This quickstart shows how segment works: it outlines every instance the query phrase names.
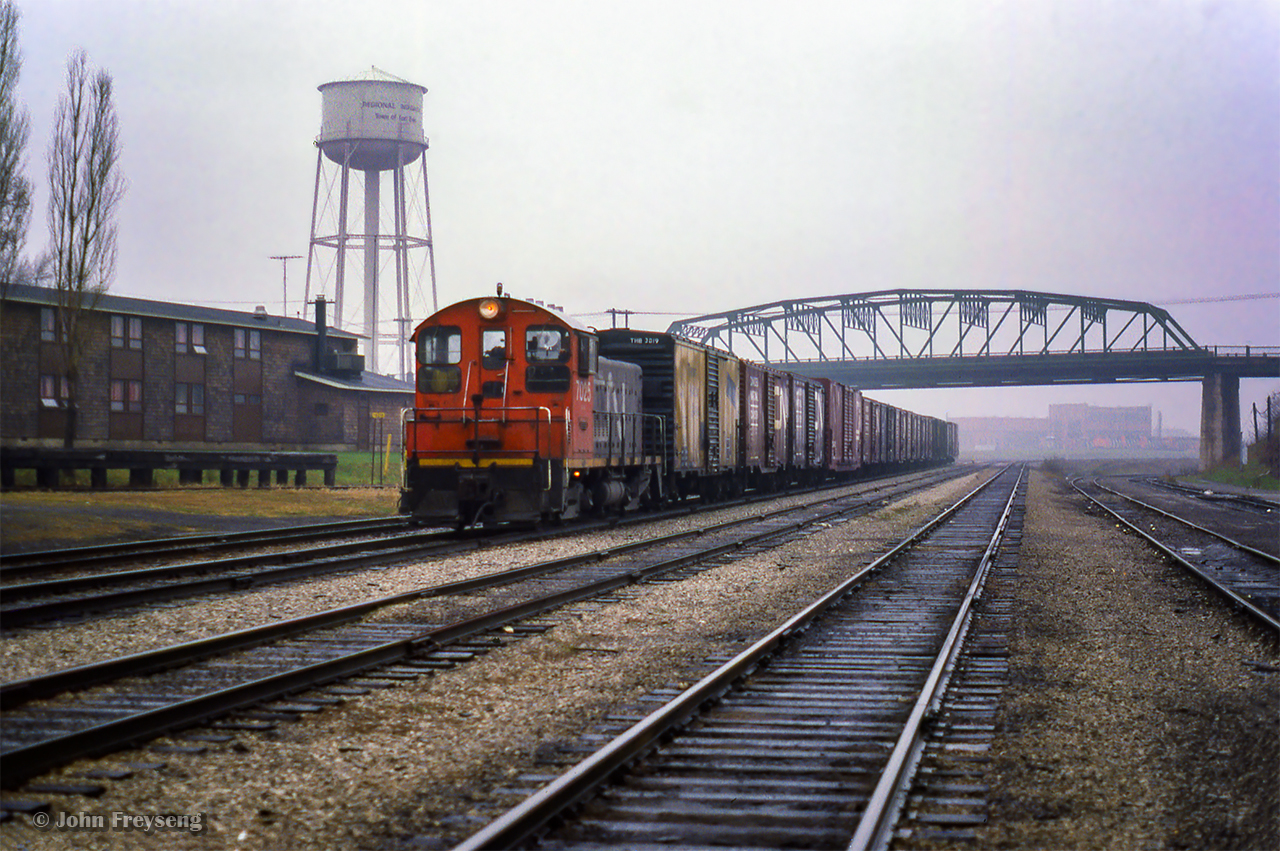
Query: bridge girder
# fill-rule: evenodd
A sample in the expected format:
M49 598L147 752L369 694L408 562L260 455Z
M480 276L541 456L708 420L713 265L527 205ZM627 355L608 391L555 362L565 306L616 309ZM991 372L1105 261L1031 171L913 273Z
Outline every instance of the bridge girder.
M782 364L825 364L870 361L1075 355L1090 353L1204 352L1166 310L1143 302L1013 290L952 291L948 290L896 289L872 292L780 301L677 321L667 329L672 333L722 348L754 360Z

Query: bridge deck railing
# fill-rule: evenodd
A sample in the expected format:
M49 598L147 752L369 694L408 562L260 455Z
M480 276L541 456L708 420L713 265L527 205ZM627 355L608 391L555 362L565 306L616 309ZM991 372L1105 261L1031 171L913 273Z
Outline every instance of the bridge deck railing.
M877 354L867 357L826 357L794 358L771 361L775 363L800 363L807 364L849 361L926 361L933 360L1019 358L1036 359L1050 357L1095 356L1139 357L1143 355L1197 357L1258 357L1275 358L1280 357L1280 346L1239 346L1213 345L1192 349L1153 349L1132 351L1112 349L1091 349L1068 351L1051 351L1005 352L984 354L969 352L952 354L930 353L916 353L899 357Z

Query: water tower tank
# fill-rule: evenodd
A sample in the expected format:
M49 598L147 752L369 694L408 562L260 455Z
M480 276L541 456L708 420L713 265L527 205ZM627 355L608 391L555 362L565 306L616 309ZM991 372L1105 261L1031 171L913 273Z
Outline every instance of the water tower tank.
M322 94L322 127L317 143L325 155L336 163L348 162L351 168L366 171L382 171L415 161L427 147L422 124L423 96L427 89L374 68L360 78L327 83L317 87Z

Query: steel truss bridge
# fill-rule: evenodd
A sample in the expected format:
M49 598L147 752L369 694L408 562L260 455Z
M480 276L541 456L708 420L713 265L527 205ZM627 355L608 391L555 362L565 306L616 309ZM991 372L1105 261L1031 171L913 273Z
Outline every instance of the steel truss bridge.
M1202 460L1207 463L1239 455L1238 379L1280 377L1280 347L1199 346L1166 310L1141 302L1015 290L968 291L899 289L776 302L673 322L667 331L759 362L783 365L795 372L837 380L866 389L1044 385L1152 381L1203 381Z

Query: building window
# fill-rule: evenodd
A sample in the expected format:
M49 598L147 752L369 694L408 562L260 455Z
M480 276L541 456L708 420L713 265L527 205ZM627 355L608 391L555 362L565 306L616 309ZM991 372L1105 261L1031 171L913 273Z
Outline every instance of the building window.
M111 346L115 348L127 348L137 350L142 350L142 317L111 315Z
M261 396L258 394L234 394L234 404L238 405L261 406Z
M204 415L204 384L175 383L175 413L180 414Z
M42 408L56 408L65 407L69 399L70 394L69 383L65 377L51 374L40 375L40 403Z
M240 359L261 360L261 332L257 330L252 330L237 328L234 332L234 341L235 357Z
M56 311L52 308L42 308L40 317L41 325L41 341L56 342L58 338L56 318Z
M204 329L203 324L179 322L175 324L175 352L182 353L207 354L204 341Z
M141 413L142 409L142 382L137 380L116 380L110 382L110 407L113 412Z

